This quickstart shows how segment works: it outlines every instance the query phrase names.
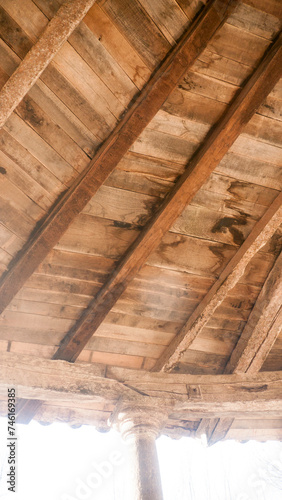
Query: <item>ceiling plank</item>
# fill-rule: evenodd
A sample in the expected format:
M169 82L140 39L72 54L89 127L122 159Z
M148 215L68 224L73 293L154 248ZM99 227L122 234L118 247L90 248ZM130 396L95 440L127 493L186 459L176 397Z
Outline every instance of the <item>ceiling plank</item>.
M118 163L146 126L158 111L163 103L195 60L204 49L208 42L227 17L230 11L230 0L212 0L203 10L182 37L141 92L136 100L107 139L86 168L70 188L57 202L48 216L23 249L11 264L10 268L3 277L0 284L0 312L2 312L49 252L58 242L73 220L81 211L114 169Z
M154 371L170 371L179 361L182 355L205 326L212 316L214 312L226 297L229 292L238 282L244 273L247 266L253 257L267 242L281 224L282 220L282 193L280 193L268 209L264 215L257 223L238 251L232 258L223 271L218 279L210 289L208 293L194 311L184 326L165 350L153 368Z
M0 128L3 126L16 107L30 90L42 73L65 42L84 17L93 4L95 0L72 0L74 1L64 3L53 18L49 23L41 36L0 91Z
M282 33L280 35L244 87L235 98L225 114L209 135L207 139L194 155L187 168L163 203L126 253L109 279L81 316L77 323L64 338L52 359L63 359L74 362L78 356L120 296L145 263L150 254L156 249L164 235L204 183L239 135L257 108L261 104L278 80L282 72L282 66L279 62L282 54ZM179 353L186 349L187 337L195 320L199 321L198 316L192 315L193 323L189 321L182 331L173 341L157 364L157 369L168 369L178 359ZM271 214L271 221L267 220L267 224L265 228L265 216L257 226L257 232L261 233L259 227L263 226L262 234L270 236L277 224L277 220L280 216L281 197L278 197L267 214ZM237 271L239 275L244 262L252 251L263 244L262 239L254 242L251 251L243 244L244 259L240 258L241 266ZM220 282L221 288L218 292L218 296L224 295L225 283ZM229 280L235 281L233 273ZM217 299L213 299L213 303L217 303Z
M93 364L74 364L63 361L58 361L35 358L30 356L4 352L0 354L1 371L0 378L0 398L6 397L7 387L15 386L19 397L28 398L32 400L67 402L72 405L74 400L91 404L95 401L116 403L120 400L148 406L154 405L162 409L170 407L174 411L185 411L221 414L227 412L282 410L282 372L262 372L258 374L204 375L188 375L144 373L138 370L123 370L123 380L118 380L112 377L111 373L107 375L99 373Z

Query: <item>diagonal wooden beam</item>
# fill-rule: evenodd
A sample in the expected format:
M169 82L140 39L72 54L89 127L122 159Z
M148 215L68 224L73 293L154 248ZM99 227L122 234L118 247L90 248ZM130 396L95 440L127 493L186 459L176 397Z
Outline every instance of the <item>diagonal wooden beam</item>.
M277 337L282 330L282 254L281 252L267 278L235 348L225 369L225 373L257 373L261 368Z
M0 313L4 310L26 281L44 259L48 253L58 242L73 220L81 211L104 182L133 143L158 111L164 102L195 60L205 48L208 42L227 17L230 10L230 0L211 0L177 44L141 92L136 100L115 129L99 150L83 173L78 178L62 198L58 201L49 215L41 226L13 262L10 269L4 276L0 283Z
M2 127L14 110L31 88L74 30L82 20L96 0L67 0L60 8L43 33L39 39L31 49L1 90L0 93L0 127Z
M154 371L170 371L179 361L181 357L196 337L202 330L210 319L217 308L226 297L229 292L238 282L244 273L247 266L253 257L267 242L281 224L282 220L282 193L280 193L268 209L264 215L257 223L238 251L232 258L217 280L204 298L194 311L184 326L165 350L154 366Z
M77 323L65 337L62 342L53 359L64 359L70 361L74 361L97 329L129 283L136 275L144 264L149 256L159 244L163 236L168 230L209 176L239 135L257 108L264 100L279 78L282 72L281 58L282 52L282 33L267 53L257 69L232 103L227 111L202 146L198 150L188 165L187 169L176 184L159 209L131 246L109 279L81 316ZM186 332L190 330L190 325L187 324L182 333L177 336L162 359L162 368L167 368L172 362L163 359L169 354L168 359L172 356L174 362L182 348L181 340L185 342ZM275 214L272 218L272 228L280 215L281 197L273 205ZM265 233L272 234L268 225ZM173 351L177 348L177 354Z
M271 348L282 329L282 254L281 252L267 278L259 295L245 327L224 371L225 374L238 373L248 373L255 374L259 372ZM209 419L203 418L196 432L197 437L204 433L210 446L225 437L233 422L233 418L227 418Z

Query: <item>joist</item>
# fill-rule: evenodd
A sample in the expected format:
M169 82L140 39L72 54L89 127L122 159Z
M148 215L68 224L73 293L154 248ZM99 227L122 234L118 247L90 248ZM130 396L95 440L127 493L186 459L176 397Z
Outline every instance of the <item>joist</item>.
M274 201L261 219L255 226L238 251L229 262L219 277L202 301L189 318L184 326L181 330L175 337L159 359L155 365L154 370L170 371L179 361L182 355L204 328L212 316L214 312L227 296L228 292L236 285L244 273L247 266L253 257L267 242L281 224L282 218L282 192Z
M59 9L39 39L31 49L1 90L0 95L0 128L3 126L13 111L29 91L56 54L60 49L91 7L96 0L67 0Z
M86 168L69 189L57 202L48 216L24 248L11 264L9 271L4 276L0 285L0 312L2 312L49 252L58 242L73 220L81 211L114 169L118 163L159 109L171 92L206 46L208 42L230 13L230 2L226 0L212 0L203 10L164 61L141 92L140 94Z
M244 87L234 100L222 118L203 144L196 152L185 171L153 217L131 246L109 279L81 316L77 323L62 341L58 351L54 354L54 359L64 359L70 361L74 361L128 285L145 263L149 255L156 249L164 235L204 183L239 135L257 108L264 100L281 75L282 68L279 62L282 51L282 35L280 35ZM253 251L261 247L281 223L281 195L275 201L271 208L258 225L254 239L261 232L260 227L264 229L262 240L255 241L252 250L245 249L249 242L243 247L242 255L247 250L247 257ZM167 360L171 355L175 359L178 354L174 353L182 337L178 336L157 365L157 370L164 366L167 370ZM190 324L182 331L182 335L186 339L186 332L190 330Z
M262 372L256 375L242 374L207 376L157 374L131 370L123 370L123 380L117 380L110 375L106 376L98 373L91 364L71 364L67 362L41 359L30 356L21 356L11 353L1 353L0 397L6 396L6 387L13 385L17 387L17 395L20 397L44 401L49 403L57 401L72 402L74 397L80 402L102 401L141 404L148 407L153 406L169 413L176 412L191 412L191 416L200 413L205 415L214 414L220 415L225 414L240 415L240 412L246 412L258 411L262 413L269 411L282 409L282 397L281 372Z

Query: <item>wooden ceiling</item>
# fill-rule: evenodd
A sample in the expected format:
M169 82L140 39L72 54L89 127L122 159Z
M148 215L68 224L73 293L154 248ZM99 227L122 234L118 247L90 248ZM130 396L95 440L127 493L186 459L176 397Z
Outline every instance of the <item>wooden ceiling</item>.
M7 359L18 360L27 355L30 360L65 360L120 380L140 372L140 380L150 372L166 372L192 380L234 374L270 377L265 372L282 372L282 260L281 253L282 193L282 37L281 32L282 6L279 0L129 0L84 0L64 2L56 0L0 0L0 124L0 196L0 268L2 276L0 284L0 345L3 367ZM282 438L282 415L279 409L233 414L191 412L187 406L172 414L163 432L173 435L199 435L206 431L211 443L222 438ZM33 417L41 421L65 420L72 424L91 423L103 427L115 404L112 399L85 401L77 397L60 401L44 392L37 400L25 391L19 404L19 418L27 422ZM5 415L5 398L1 392L0 411Z

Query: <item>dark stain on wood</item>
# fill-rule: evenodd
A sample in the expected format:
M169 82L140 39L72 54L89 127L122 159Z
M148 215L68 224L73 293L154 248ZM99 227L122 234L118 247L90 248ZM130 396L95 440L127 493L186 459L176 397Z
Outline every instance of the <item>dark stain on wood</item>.
M269 241L269 253L271 253L275 255L277 255L281 252L282 248L282 234L281 230L278 230L272 237Z
M228 229L232 237L235 244L240 246L244 241L244 234L236 226L243 226L247 224L247 218L246 214L242 213L237 217L224 217L218 220L214 225L211 231L213 233L226 233Z
M31 48L33 44L21 28L0 5L0 31L1 37L15 52L19 57L24 58Z
M268 385L267 384L263 384L265 385L252 387L241 386L241 389L247 392L263 392L267 390L268 389Z
M275 114L275 110L273 106L268 104L264 103L264 107L268 109L274 114Z
M4 175L7 173L6 169L5 168L0 166L0 173Z
M94 393L89 389L84 388L86 387L78 386L77 389L78 390L80 394L88 395L92 395Z
M131 223L120 221L114 220L113 222L113 226L116 227L126 229L133 229L133 225Z
M210 250L215 256L218 260L218 263L213 267L213 271L217 271L219 273L221 270L226 260L226 257L224 253L224 249L228 246L226 245L210 245L209 248Z
M44 120L41 115L40 117L34 108L30 99L26 98L22 101L22 103L18 106L17 110L18 110L21 117L26 121L36 128L42 125L44 121Z
M231 182L229 187L227 190L229 193L237 199L239 200L243 200L247 197L244 194L244 189L248 188L249 186L249 184L248 183L236 180Z

